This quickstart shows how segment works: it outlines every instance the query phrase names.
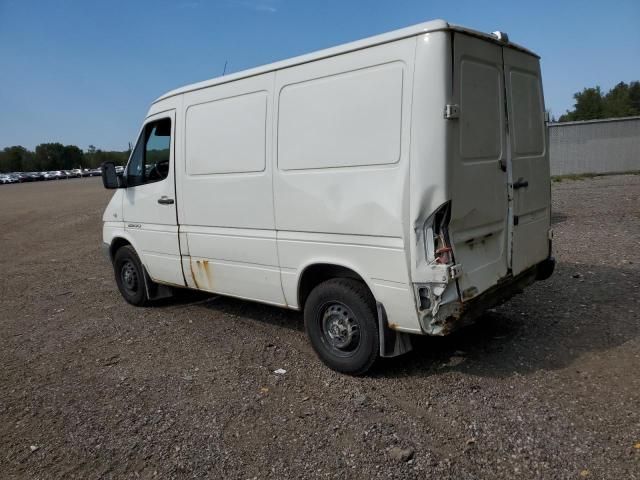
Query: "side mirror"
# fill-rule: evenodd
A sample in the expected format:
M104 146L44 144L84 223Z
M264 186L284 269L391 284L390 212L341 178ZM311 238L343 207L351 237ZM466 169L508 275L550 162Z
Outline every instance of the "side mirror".
M119 188L123 186L121 181L116 171L115 162L104 162L101 166L101 170L103 185L107 189L114 189Z

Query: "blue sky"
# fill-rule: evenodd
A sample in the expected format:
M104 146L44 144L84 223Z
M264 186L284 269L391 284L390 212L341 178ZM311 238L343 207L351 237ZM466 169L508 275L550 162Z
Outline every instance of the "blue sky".
M640 0L600 2L580 1L519 1L335 0L117 0L101 1L79 0L0 0L0 147L19 144L32 148L40 142L57 141L86 148L90 143L104 149L124 149L134 138L151 101L169 89L220 75L227 59L229 73L432 19L439 18L484 31L504 30L511 39L541 54L546 103L556 116L573 106L572 93L597 84L607 89L620 81L640 80Z

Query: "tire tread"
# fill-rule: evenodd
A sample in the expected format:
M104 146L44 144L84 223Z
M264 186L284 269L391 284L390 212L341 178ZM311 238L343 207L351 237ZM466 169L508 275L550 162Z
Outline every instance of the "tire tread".
M364 283L355 279L343 277L328 279L316 286L311 292L304 307L305 319L305 329L314 349L323 362L336 371L355 376L362 375L367 372L379 357L379 334L377 326L377 311L374 297ZM314 321L314 303L318 297L334 289L338 289L357 302L367 311L369 318L361 318L361 328L369 327L368 332L372 339L372 347L364 359L355 365L347 365L328 356L325 351L316 347L311 329L310 321Z

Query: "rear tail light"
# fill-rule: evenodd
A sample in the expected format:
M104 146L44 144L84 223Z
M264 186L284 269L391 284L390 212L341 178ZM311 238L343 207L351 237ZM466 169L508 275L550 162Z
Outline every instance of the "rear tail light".
M453 262L453 255L448 233L448 225L450 220L451 206L451 201L448 201L436 209L433 214L429 217L425 223L425 247L427 262L447 265Z

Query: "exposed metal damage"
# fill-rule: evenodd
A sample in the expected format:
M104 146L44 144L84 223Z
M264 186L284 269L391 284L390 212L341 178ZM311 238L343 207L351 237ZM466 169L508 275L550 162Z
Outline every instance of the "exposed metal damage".
M462 312L462 304L459 302L455 278L447 277L447 282L439 283L419 284L415 285L415 293L418 300L418 312L422 330L429 335L445 335L451 331L450 324L458 319Z
M449 237L448 226L451 210L451 202L447 201L434 211L426 220L418 219L415 226L419 261L427 264L421 273L421 283L414 283L414 291L420 323L423 332L429 335L445 335L453 329L452 325L456 324L461 316L463 308L459 298L456 280L462 275L462 266L455 263L452 246Z

